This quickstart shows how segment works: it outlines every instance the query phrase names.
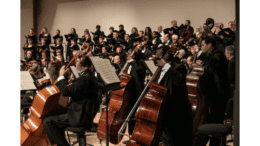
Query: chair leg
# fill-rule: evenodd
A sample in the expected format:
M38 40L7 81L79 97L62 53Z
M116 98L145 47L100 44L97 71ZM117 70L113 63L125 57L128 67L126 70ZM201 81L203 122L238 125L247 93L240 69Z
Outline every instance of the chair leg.
M79 146L86 146L86 140L85 131L77 134L77 139L79 143Z
M68 132L69 131L66 131L68 140L70 145L71 145L70 138Z

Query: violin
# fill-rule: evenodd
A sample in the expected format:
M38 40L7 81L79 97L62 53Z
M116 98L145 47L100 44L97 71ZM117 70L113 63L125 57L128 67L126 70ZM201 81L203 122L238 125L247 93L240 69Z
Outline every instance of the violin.
M43 126L43 120L46 116L50 115L63 113L66 112L69 98L67 97L62 97L60 92L57 86L55 85L58 81L57 80L52 84L54 85L46 87L42 89L41 89L35 97L30 108L31 112L30 116L25 122L20 124L21 132L21 146L38 145L45 146L49 146L50 144L49 142ZM72 63L78 58L88 53L87 51L83 50L74 55L73 58L66 67L66 69L69 68Z
M25 71L27 71L32 67L34 63L38 63L38 65L39 65L43 64L41 62L37 62L34 60L31 61L27 63L24 63L28 66L25 68Z
M155 79L159 74L162 68L163 67L158 67L155 73L151 78L151 79L146 86L142 92L135 105L132 109L127 118L126 121L129 121L133 114L135 113L136 121L136 122L132 136L128 142L127 141L126 146L130 146L134 145L139 146L139 145L146 146L157 146L159 143L160 138L162 130L161 131L162 114L161 109L168 89L154 82ZM169 56L169 54L171 54L175 53L177 49L173 47L171 47L168 51L163 58L165 61ZM126 122L122 125L122 126L118 132L118 135L121 135L124 128L125 130L126 126ZM137 106L139 108L136 110Z

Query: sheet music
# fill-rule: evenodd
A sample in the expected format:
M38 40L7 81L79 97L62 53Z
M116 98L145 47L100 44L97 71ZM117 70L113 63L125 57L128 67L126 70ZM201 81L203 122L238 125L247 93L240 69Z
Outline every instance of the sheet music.
M97 57L93 56L95 57L90 57L91 60L96 70L100 75L102 79L105 83L106 84L118 83L121 82L116 74L116 70L114 68L111 64L109 60L110 59L105 59Z
M29 72L30 71L21 71L20 74L20 90L35 90L37 89L34 84L33 81L34 83L34 81Z
M79 72L75 66L70 66L71 69L76 78L80 77L79 76Z
M155 66L153 61L151 60L145 60L145 63L149 69L153 74L155 73L158 67L159 66Z

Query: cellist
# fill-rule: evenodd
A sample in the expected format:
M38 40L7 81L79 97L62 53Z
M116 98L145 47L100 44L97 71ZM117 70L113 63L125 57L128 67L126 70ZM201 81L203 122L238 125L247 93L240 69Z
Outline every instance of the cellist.
M78 126L83 126L89 122L92 122L89 113L92 113L92 109L87 109L85 114L85 106L88 101L92 100L96 100L98 90L98 86L94 76L91 70L92 63L89 57L85 56L80 57L82 58L77 58L76 63L76 67L80 73L80 77L74 80L72 84L68 87L68 81L65 80L64 74L66 73L65 66L62 67L59 72L58 83L57 81L56 85L59 89L62 96L66 97L71 97L71 100L68 106L67 113L59 115L54 115L46 117L43 121L44 128L46 132L48 138L51 145L57 144L57 146L61 145L64 146L70 146L67 141L65 137L65 133L64 129L69 126L77 127Z
M165 104L163 106L163 111L162 132L161 139L164 146L180 146L178 145L191 146L192 144L192 129L193 123L191 105L188 98L188 94L186 84L186 75L187 73L185 65L181 63L177 63L173 61L172 56L169 57L169 59L165 60L162 59L165 54L169 48L168 46L163 46L158 48L154 61L155 65L163 67L159 75L155 80L155 82L167 88L168 90L166 96L164 100Z

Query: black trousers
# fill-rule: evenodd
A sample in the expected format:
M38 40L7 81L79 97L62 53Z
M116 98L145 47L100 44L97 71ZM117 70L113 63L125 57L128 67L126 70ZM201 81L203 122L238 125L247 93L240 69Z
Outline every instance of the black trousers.
M54 115L46 117L43 121L44 128L51 145L58 144L58 146L70 146L65 137L65 128L69 127L70 125L68 121L68 114L62 114L60 115Z

